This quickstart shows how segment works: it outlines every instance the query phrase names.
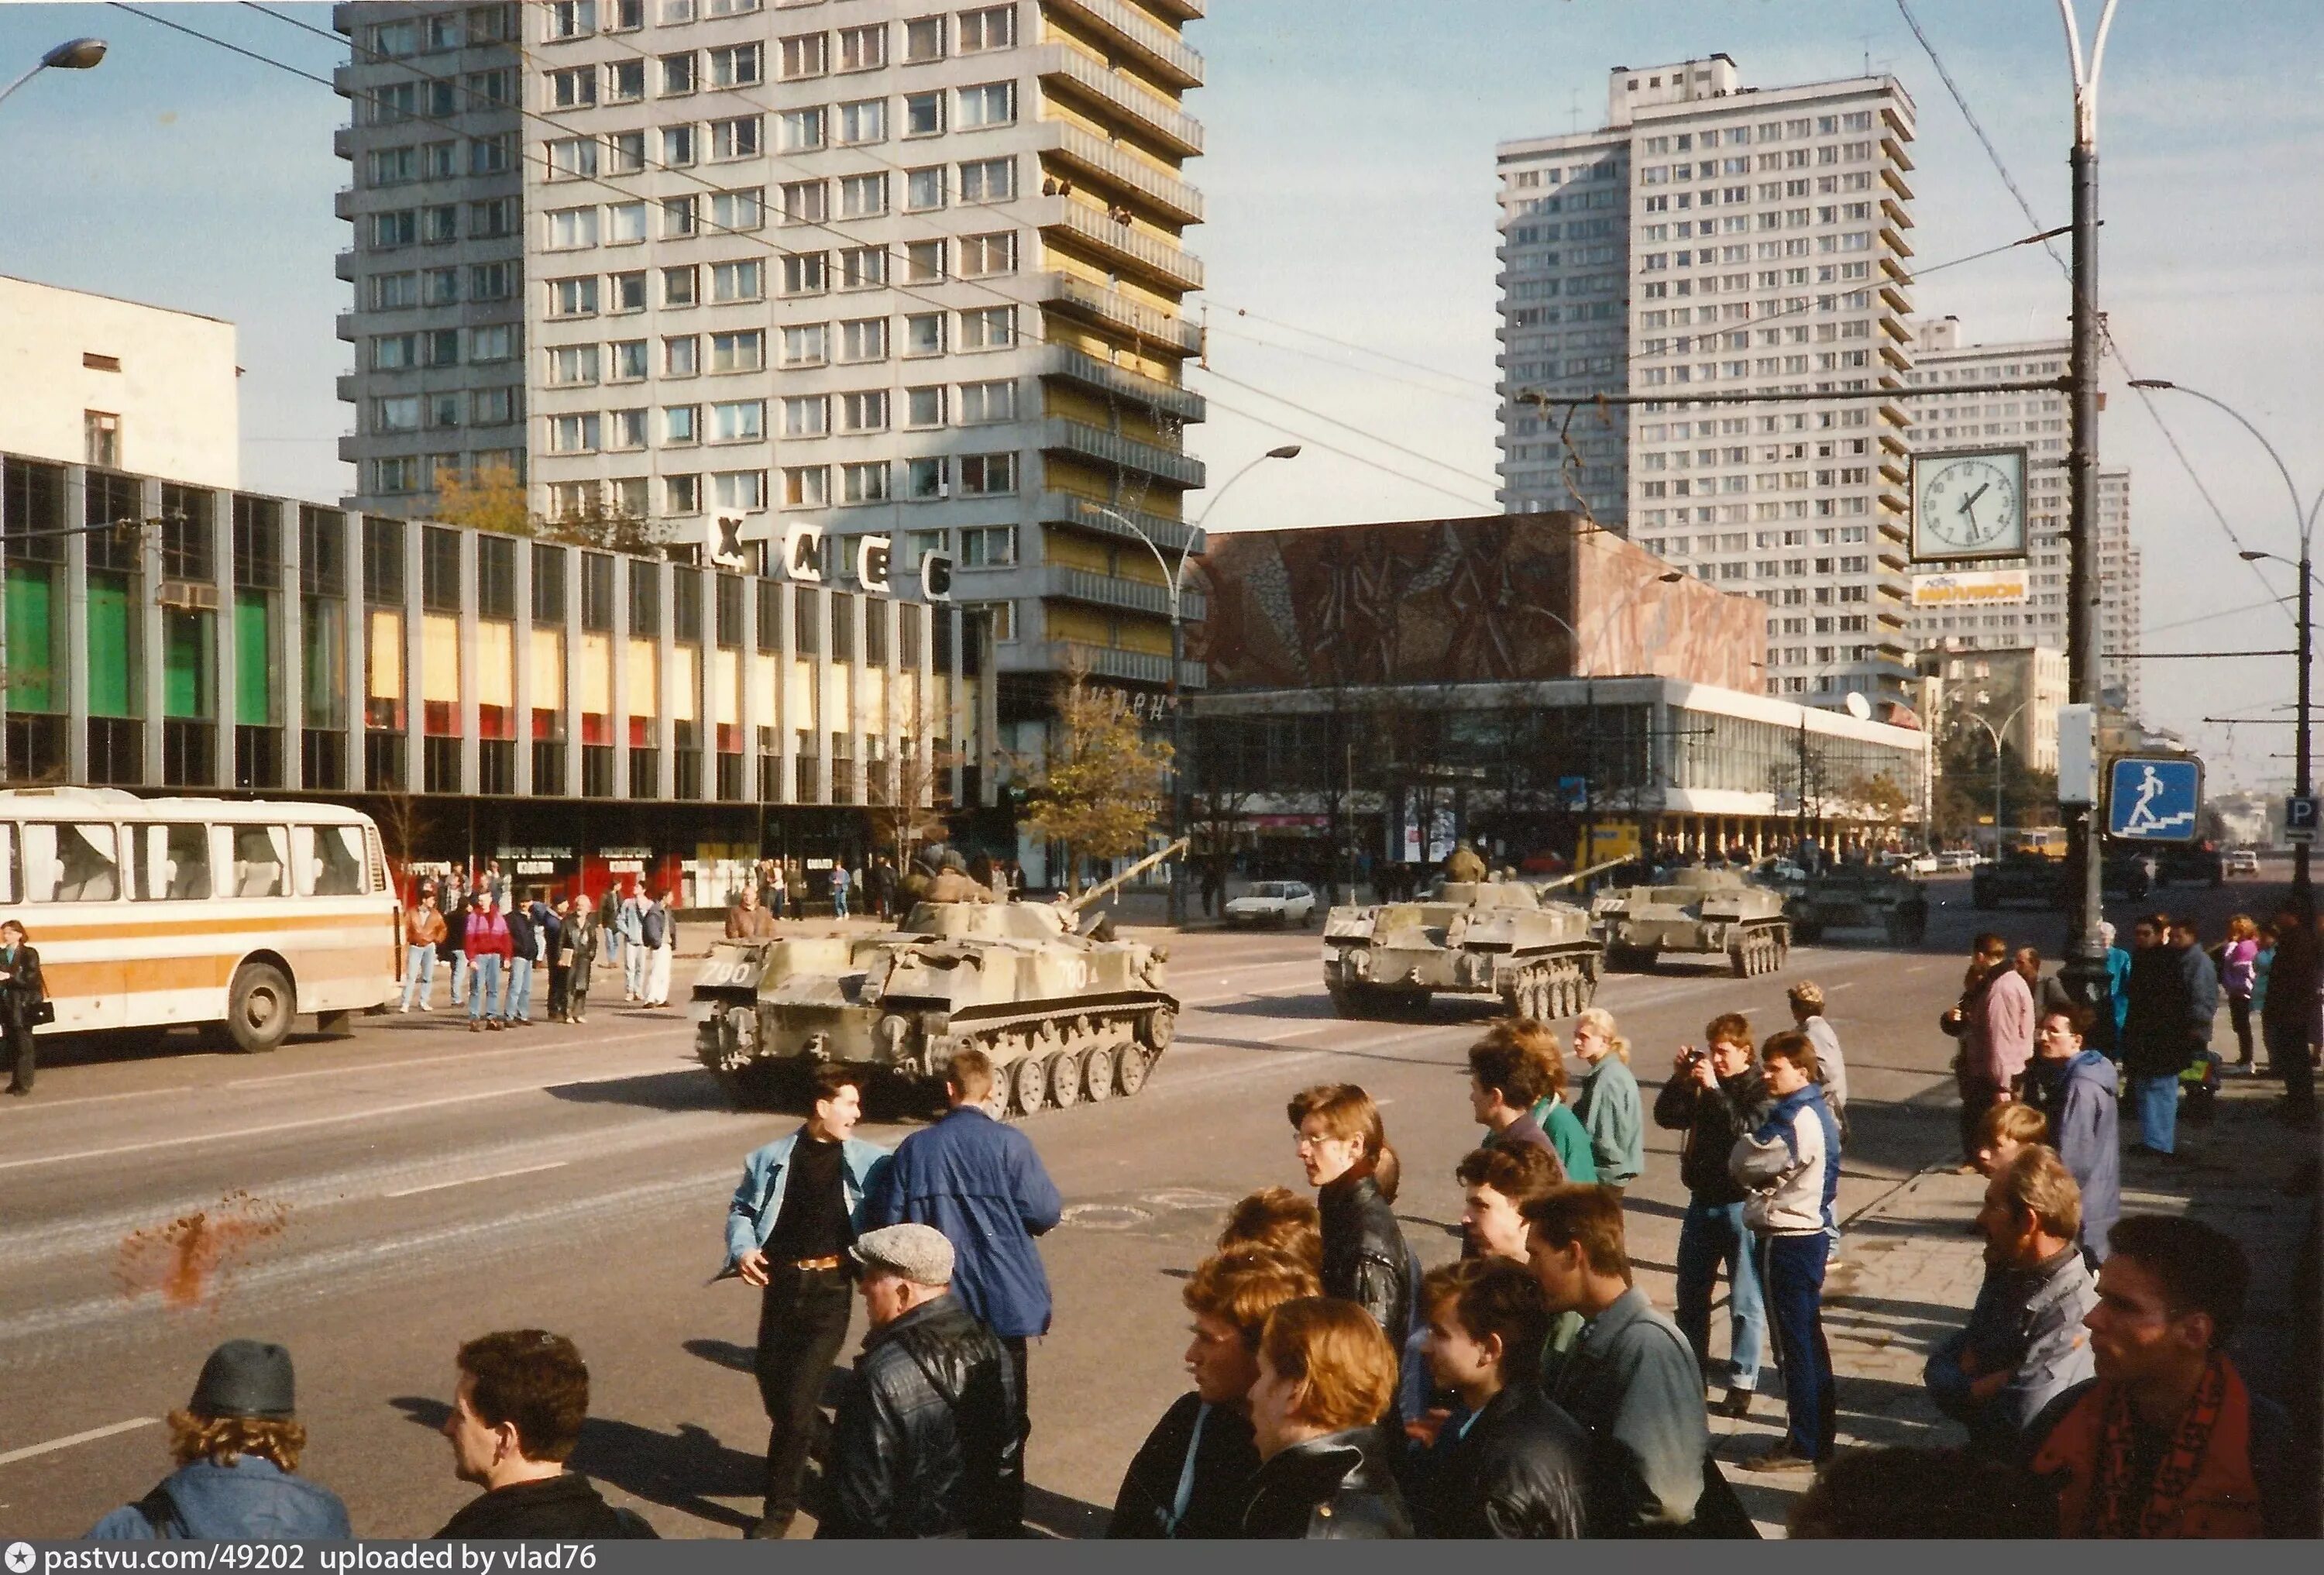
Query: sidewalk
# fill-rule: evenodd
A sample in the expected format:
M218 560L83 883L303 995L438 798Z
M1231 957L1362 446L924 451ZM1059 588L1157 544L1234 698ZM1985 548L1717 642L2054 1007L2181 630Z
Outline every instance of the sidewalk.
M1910 1178L1844 1223L1844 1244L1824 1289L1824 1321L1839 1379L1840 1447L1960 1443L1962 1432L1930 1403L1921 1386L1921 1369L1932 1345L1963 1323L1983 1279L1982 1242L1970 1230L1984 1193L1984 1178L1932 1167ZM2296 1166L2315 1154L2316 1136L2284 1125L2270 1113L2281 1084L2230 1073L2210 1126L2180 1126L2181 1159L2172 1165L2129 1153L2123 1163L2124 1212L2193 1214L2237 1238L2250 1255L2255 1273L2249 1311L2229 1349L2256 1390L2282 1400L2293 1329L2291 1278L2308 1207L2280 1191ZM1733 1467L1781 1432L1780 1384L1772 1381L1751 1422L1713 1422L1718 1454L1764 1534L1776 1535L1792 1502L1809 1485L1805 1476L1758 1478Z

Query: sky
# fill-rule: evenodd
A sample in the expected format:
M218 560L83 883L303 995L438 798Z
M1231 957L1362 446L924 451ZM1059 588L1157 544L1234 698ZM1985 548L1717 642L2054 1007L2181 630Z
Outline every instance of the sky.
M1771 87L1881 71L1896 73L1918 106L1914 244L1923 269L2031 234L2023 212L1892 0L1215 0L1187 34L1210 67L1189 107L1206 125L1206 155L1189 167L1210 207L1187 241L1209 266L1207 365L1191 377L1212 398L1212 419L1186 435L1219 484L1272 446L1302 441L1302 456L1252 469L1204 522L1216 530L1447 516L1493 511L1496 143L1602 124L1608 70L1728 52L1748 84ZM2296 557L2295 503L2262 447L2229 419L2181 393L2138 396L2126 377L2167 378L2215 395L2253 422L2282 452L2306 506L2324 486L2324 447L2301 439L2324 415L2324 374L2314 354L2324 293L2314 150L2324 145L2324 6L2304 0L2121 0L2102 77L2100 299L2122 358L2107 364L2102 458L2131 467L2148 651L2231 651L2289 646L2291 570L2245 566L2236 545ZM0 81L66 37L93 33L113 46L96 71L43 73L0 109L0 272L213 314L239 324L246 485L333 498L350 484L335 447L350 418L332 382L350 360L332 321L351 301L332 264L349 236L331 201L350 173L330 147L346 106L327 87L199 42L113 6L0 3ZM2053 0L1905 0L2043 229L2067 221L2071 74ZM2292 662L2273 658L2146 662L2145 719L2183 732L2204 751L2214 791L2286 780L2291 729L2204 718L2281 716L2293 692ZM1937 272L1915 290L1916 312L1958 315L1974 342L2064 334L2065 276L2040 246ZM327 79L341 55L331 43L240 5L145 6ZM327 29L327 5L275 7ZM2089 26L2098 0L2074 0Z

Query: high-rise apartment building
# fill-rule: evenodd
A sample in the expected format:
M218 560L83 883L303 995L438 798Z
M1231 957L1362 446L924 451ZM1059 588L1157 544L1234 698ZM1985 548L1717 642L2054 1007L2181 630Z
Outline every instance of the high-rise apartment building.
M1912 632L1919 649L1987 649L2037 646L2065 649L2070 549L2065 533L2071 506L2067 465L2070 412L2064 391L1989 393L1948 392L1947 385L2035 381L2064 375L2071 349L2066 338L1965 345L1958 319L1950 317L1917 323L1908 410L1912 416L1911 441L1916 454L1982 447L2024 447L2027 451L2025 600L1916 608ZM2135 714L2139 696L2137 663L2121 657L2136 649L2140 613L2140 560L2130 534L2128 470L2101 469L2097 500L2101 603L2097 632L2104 654L2102 685L2113 705Z
M1758 596L1767 605L1766 692L1800 696L1852 690L1900 698L1909 679L1905 566L1905 413L1895 394L1908 366L1913 100L1895 78L1877 76L1768 89L1743 87L1734 60L1720 56L1610 74L1608 124L1598 131L1500 143L1503 415L1500 502L1510 511L1578 508L1699 578ZM1637 406L1544 410L1517 397L1529 389L1563 395L1611 391L1655 401ZM1865 394L1864 398L1708 406L1688 400L1694 390L1723 393Z
M355 163L355 248L341 267L355 284L354 401L362 506L423 512L441 471L521 455L532 511L547 520L608 513L642 520L662 539L703 542L719 520L739 520L744 539L774 539L794 520L825 527L835 582L853 574L852 537L888 534L902 575L934 550L954 557L958 601L991 612L1001 671L1040 676L1003 696L1003 721L1037 719L1052 675L1076 658L1102 680L1159 686L1169 676L1167 579L1148 541L1174 561L1190 539L1180 500L1204 479L1181 437L1204 409L1180 376L1199 333L1178 308L1204 274L1180 237L1204 209L1183 169L1204 138L1180 101L1204 69L1179 32L1204 0L1028 0L950 7L925 0L556 0L434 13L415 5L341 5L335 14L355 50L342 82L362 93L342 149ZM462 134L414 118L417 104Z

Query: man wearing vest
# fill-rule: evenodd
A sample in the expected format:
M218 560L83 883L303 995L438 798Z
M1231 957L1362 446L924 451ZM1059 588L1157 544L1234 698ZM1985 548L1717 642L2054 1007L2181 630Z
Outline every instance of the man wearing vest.
M815 1433L820 1429L820 1391L848 1332L853 1294L849 1252L860 1233L866 1194L888 1168L889 1151L851 1137L861 1113L863 1073L841 1063L818 1065L811 1085L811 1114L801 1128L752 1153L732 1202L727 1223L727 1266L747 1284L763 1288L754 1368L771 1427L767 1462L764 1515L749 1535L780 1540L796 1515Z
M2059 1395L2032 1424L2027 1437L2031 1470L2058 1494L2058 1532L2064 1538L2288 1538L2317 1535L2315 1478L2281 1408L2251 1392L2224 1347L2243 1314L2251 1270L2241 1247L2214 1229L2186 1218L2143 1216L2125 1219L2109 1233L2110 1254L2099 1274L2097 1305L2086 1315L2097 1377Z

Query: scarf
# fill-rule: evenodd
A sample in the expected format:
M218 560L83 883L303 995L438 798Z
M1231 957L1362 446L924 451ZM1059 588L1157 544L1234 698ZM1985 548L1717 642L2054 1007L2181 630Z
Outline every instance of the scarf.
M2135 1423L2126 1388L2117 1387L2099 1427L2095 1479L2078 1534L2084 1537L2148 1538L2170 1534L2181 1513L2182 1498L2192 1486L2209 1451L2227 1392L2228 1381L2225 1360L2216 1352L2209 1357L2190 1403L2179 1422L2142 1504L2129 1501L2135 1450Z

